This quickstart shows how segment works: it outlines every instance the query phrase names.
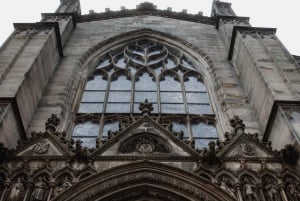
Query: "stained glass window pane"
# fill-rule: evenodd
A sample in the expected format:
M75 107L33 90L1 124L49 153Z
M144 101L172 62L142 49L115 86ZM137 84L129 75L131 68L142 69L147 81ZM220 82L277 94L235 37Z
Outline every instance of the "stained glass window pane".
M141 113L141 111L139 109L140 103L135 103L134 106L134 113ZM158 105L156 104L152 104L153 108L153 112L152 110L151 113L158 113Z
M174 122L173 121L172 126L173 131L177 132L182 131L184 132L184 137L189 137L188 131L186 123L180 123Z
M106 112L109 113L129 113L130 111L130 104L128 103L108 103L107 105Z
M165 61L165 65L168 69L176 67L176 65L175 61L169 58L168 57Z
M152 103L156 103L157 101L157 93L155 92L135 92L135 101L133 102L140 103L141 103L145 101L145 99L149 99L147 100Z
M98 136L99 128L99 124L94 123L89 121L86 122L77 124L74 128L72 136Z
M111 83L110 90L130 90L131 88L131 81L129 80L124 76L119 76L117 80L113 80Z
M88 81L87 82L85 89L86 90L106 90L107 85L107 81L102 79L102 76L100 75L96 75L98 76L94 76L94 78Z
M174 80L174 78L169 76L168 76L164 78L166 79L165 80L161 80L160 83L160 90L163 91L181 91L181 85L179 81Z
M183 104L161 104L162 113L181 113L181 114L185 113L185 109Z
M182 94L181 92L161 92L160 94L161 100L161 102L166 103L183 103L183 99Z
M79 108L78 113L101 113L103 108L103 104L101 103L80 103L80 104Z
M138 78L140 79L135 82L135 90L156 90L157 86L156 88L156 82L151 79L153 79L148 73L144 73L143 75Z
M190 114L212 114L212 111L210 105L193 104L192 104L188 104L188 109Z
M192 126L192 132L194 137L198 137L211 138L218 138L216 129L214 125L210 125L200 122L198 123L193 123Z
M187 92L186 95L188 104L189 103L208 103L209 105L209 101L208 94L206 93L197 93Z
M120 58L118 58L115 62L117 66L121 68L125 68L126 66L126 60L122 57Z
M208 147L208 143L211 141L215 141L216 140L208 139L195 139L195 148L200 149L207 148Z
M106 92L100 91L85 91L83 94L81 102L102 102L104 101L105 93Z
M189 77L188 81L185 82L185 87L186 91L195 91L199 92L202 91L206 91L205 85L200 81L196 80L198 79L194 77Z
M119 129L119 122L117 121L113 122L109 122L105 123L103 128L103 132L102 136L105 137L109 136L108 135L108 132L109 130L114 131L118 131Z
M125 91L127 92L121 91L110 91L108 97L108 102L130 102L131 100L131 91Z

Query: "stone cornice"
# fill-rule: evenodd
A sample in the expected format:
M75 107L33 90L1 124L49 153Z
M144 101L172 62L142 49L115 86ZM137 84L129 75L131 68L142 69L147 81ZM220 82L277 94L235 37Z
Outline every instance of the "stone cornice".
M182 12L174 12L166 10L148 9L130 9L132 10L111 11L110 11L103 13L95 13L86 15L76 16L76 22L80 23L81 22L88 22L93 21L120 18L138 16L149 15L162 17L175 19L193 22L207 24L211 25L215 25L217 24L217 20L215 18L207 17L197 14L190 14Z
M76 27L76 14L74 13L43 13L41 14L43 19L46 17L57 17L55 16L60 17L72 17L73 26Z
M233 55L233 52L235 44L236 37L238 32L243 32L247 34L247 32L265 33L271 34L275 34L277 29L275 28L256 27L239 26L234 26L232 34L230 47L229 49L228 60L231 60Z
M34 28L35 29L50 28L54 28L54 30L56 37L56 41L59 54L59 55L62 59L63 55L63 52L61 40L59 26L58 22L38 22L36 23L15 23L13 24L15 29L18 30L30 29Z
M221 16L217 16L217 20L218 18L216 25L216 29L219 29L220 22L221 18L223 20L232 20L232 21L234 20L243 22L248 23L249 23L249 19L251 18L247 17L233 16L223 16L219 15Z

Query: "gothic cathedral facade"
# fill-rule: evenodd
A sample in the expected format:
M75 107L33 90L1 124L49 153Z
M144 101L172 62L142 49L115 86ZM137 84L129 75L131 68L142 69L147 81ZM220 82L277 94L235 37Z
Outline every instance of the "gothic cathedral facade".
M107 9L104 13L91 12L82 16L79 0L61 0L58 9L53 13L43 13L41 21L36 23L14 23L14 31L0 49L0 201L170 201L300 201L300 78L299 57L291 55L277 37L275 28L251 27L248 17L236 16L230 3L213 0L210 18L199 14L188 14L185 10L176 13L170 8L161 10L151 3L141 3L134 9L121 8L118 12Z

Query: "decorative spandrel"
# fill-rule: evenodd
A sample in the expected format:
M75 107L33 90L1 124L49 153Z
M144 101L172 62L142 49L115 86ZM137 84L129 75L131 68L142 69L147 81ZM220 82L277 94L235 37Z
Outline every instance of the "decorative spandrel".
M170 148L166 141L160 137L153 134L147 133L142 133L132 137L122 143L119 149L119 152L125 154L133 153L137 153L145 155L154 154L165 154L170 153Z

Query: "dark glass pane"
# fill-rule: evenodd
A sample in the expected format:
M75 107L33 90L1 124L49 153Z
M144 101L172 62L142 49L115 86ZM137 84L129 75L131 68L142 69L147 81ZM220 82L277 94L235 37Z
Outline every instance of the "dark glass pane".
M188 138L189 137L188 130L186 123L179 123L173 122L172 125L173 131L180 132L178 131L183 131L184 133L184 137Z
M125 91L118 91L120 92L114 91L110 91L109 94L108 98L108 102L130 102L131 100L131 92L129 91L123 92Z
M119 129L119 122L117 121L113 122L109 122L105 123L104 127L103 128L103 132L102 137L106 137L108 136L108 132L109 130L114 131L118 131Z
M151 103L156 103L157 101L157 93L155 92L135 92L135 98L134 102L139 103L144 102L146 98L147 99L149 99L147 100Z
M108 103L107 105L106 112L109 113L129 113L130 111L130 104L128 103Z
M166 103L183 103L183 99L182 94L181 92L160 92L161 102Z
M102 112L103 104L101 103L80 103L80 104L79 108L78 113L100 113Z
M210 141L214 141L216 140L208 139L195 139L195 148L201 149L206 148L208 148L208 144Z
M212 114L212 111L210 105L193 104L192 104L188 104L188 109L190 114Z
M87 81L87 83L85 89L86 90L106 90L107 85L107 81L102 79L102 76L94 76L94 79Z
M82 144L81 143L82 147L92 148L95 148L96 146L96 137L92 138L74 138L75 142L77 140L81 140Z
M162 113L178 113L182 114L185 113L185 109L183 104L161 104L161 107Z
M189 80L187 81L185 81L185 90L188 91L196 91L198 92L203 91L207 92L206 91L205 85L202 82L197 80L197 78L193 77L189 77Z
M186 95L188 104L189 103L209 103L207 104L211 103L209 101L208 94L206 93L199 93L187 92Z
M135 82L135 90L156 90L157 86L156 88L156 82L152 80L154 79L147 73L144 73L142 76L138 77L138 81Z
M104 101L105 93L104 91L85 91L83 94L83 96L81 102L102 102Z
M192 132L194 137L198 137L211 138L218 138L216 129L214 125L210 125L200 122L198 123L192 124Z
M99 124L93 123L89 121L86 122L77 124L74 128L72 136L98 136L99 128Z
M139 109L140 103L134 103L134 113L141 113L141 111ZM152 104L153 108L153 111L150 113L158 113L158 105L156 104Z
M164 78L166 79L165 80L161 80L160 83L160 90L163 91L181 91L181 85L179 81L174 80L174 78L169 76L168 76Z
M110 90L131 90L131 81L129 80L124 76L119 76L117 80L113 80L111 83Z

